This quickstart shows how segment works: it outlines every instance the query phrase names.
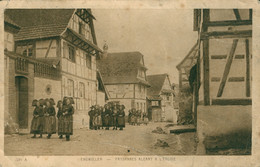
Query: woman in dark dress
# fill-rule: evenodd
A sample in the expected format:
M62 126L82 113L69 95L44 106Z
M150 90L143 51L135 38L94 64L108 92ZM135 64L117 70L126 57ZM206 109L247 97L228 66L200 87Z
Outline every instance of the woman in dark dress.
M70 135L73 135L73 120L74 108L71 103L71 100L68 98L64 98L64 103L62 108L63 122L63 132L60 134L66 135L66 141L69 141L70 139Z
M118 105L114 105L112 112L113 124L113 130L117 130L118 122L117 123L118 109Z
M31 134L34 134L34 136L32 136L32 138L36 138L36 134L40 134L40 136L38 137L42 138L43 129L44 125L44 112L42 106L41 106L39 101L36 101L35 108L33 113L33 117L31 125Z
M96 131L98 129L99 125L99 113L100 115L99 111L99 107L96 105L94 110L93 123L93 127Z
M63 121L64 123L63 118L63 114L62 107L63 105L61 100L59 100L57 104L58 110L57 116L58 120L58 134L60 139L64 138L63 137L62 133L63 131Z
M148 114L145 112L143 115L143 121L145 125L147 125L149 121L148 120Z
M104 127L105 123L104 113L105 115L104 111L105 112L103 105L102 107L101 105L101 117L102 123L101 121L102 124L101 126L103 130L105 126Z
M105 130L109 130L111 119L111 112L110 105L106 104L105 106L104 117L104 124Z
M103 108L102 106L98 106L97 109L98 113L97 122L97 127L99 130L102 126L102 114L103 110L102 112Z
M89 128L92 129L93 129L93 119L95 112L95 108L96 107L92 106L89 108L92 109L88 112L89 118Z
M121 128L118 130L123 130L123 129L125 126L125 111L124 113L125 106L124 105L120 105L119 108L118 116L117 119L118 123L118 127Z
M132 109L131 120L131 124L134 125L136 124L136 109L134 108Z
M128 122L131 126L132 123L131 122L132 111L131 108L128 112Z
M55 134L56 132L56 116L55 118L56 112L54 106L53 108L53 103L50 101L52 100L46 99L46 106L44 110L45 116L45 130L48 135L47 138L50 139L52 134Z

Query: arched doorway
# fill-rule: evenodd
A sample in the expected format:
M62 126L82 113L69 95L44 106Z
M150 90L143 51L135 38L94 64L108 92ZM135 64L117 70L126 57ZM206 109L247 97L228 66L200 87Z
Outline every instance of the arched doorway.
M22 76L17 76L15 77L16 93L17 108L18 124L20 129L24 129L28 128L28 80L26 77Z

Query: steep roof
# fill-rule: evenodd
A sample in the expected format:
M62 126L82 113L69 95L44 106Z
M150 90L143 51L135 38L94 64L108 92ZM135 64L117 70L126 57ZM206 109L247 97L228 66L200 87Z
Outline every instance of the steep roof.
M99 70L101 74L105 84L109 84L130 83L140 83L144 84L149 85L147 81L138 78L137 76L138 68L142 67L144 66L140 63L143 58L143 55L139 52L120 52L118 53L108 53L107 56L97 61L97 67Z
M160 92L164 90L162 90L165 80L167 79L168 75L169 74L159 74L155 75L149 75L147 76L147 80L151 86L151 87L147 89L147 95L151 97L150 98L160 95Z
M20 26L15 23L9 16L5 14L4 17L4 22L9 24L13 26L18 29L20 29Z
M74 13L75 9L8 9L5 11L5 15L7 15L13 20L20 26L21 26L21 30L14 36L15 40L24 40L40 38L59 36L66 28L73 13Z
M189 52L184 58L176 67L179 71L182 68L186 68L186 67L190 68L195 64L193 63L197 61L194 61L195 58L198 54L198 43L196 43L191 49Z

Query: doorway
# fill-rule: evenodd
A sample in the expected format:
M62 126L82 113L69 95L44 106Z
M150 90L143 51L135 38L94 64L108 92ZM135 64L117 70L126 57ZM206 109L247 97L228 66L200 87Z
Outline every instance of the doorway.
M16 89L17 99L17 106L18 124L20 129L27 129L28 127L28 79L25 77L21 76L17 76L16 78L15 76Z

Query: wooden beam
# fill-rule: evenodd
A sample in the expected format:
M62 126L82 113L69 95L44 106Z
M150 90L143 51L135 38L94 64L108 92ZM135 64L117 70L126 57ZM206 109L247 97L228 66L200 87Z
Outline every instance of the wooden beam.
M212 99L212 105L252 105L252 99Z
M241 20L240 13L239 15L239 10L237 9L233 9L235 15L237 20Z
M52 44L53 40L50 40L50 42L47 50L45 56L45 58L47 58Z
M243 30L239 31L218 31L206 32L202 32L201 37L201 39L214 38L243 38L252 37L252 30Z
M180 89L182 86L182 72L183 71L179 70L179 83Z
M211 77L211 82L218 82L222 79L220 77Z
M228 80L228 82L242 82L246 79L243 77L230 77Z
M204 87L204 104L206 105L210 105L210 97L209 99L210 95L209 80L209 41L210 40L206 39L204 40L203 41L203 71L204 81L203 79Z
M227 57L227 55L211 55L211 59L226 59ZM242 54L238 54L237 56L236 54L234 58L237 59L244 59L245 56Z
M250 97L250 93L251 95L250 90L250 57L249 53L250 55L249 50L249 40L247 39L245 40L246 58L246 96L249 97Z
M238 20L240 21L236 20L232 20L230 21L212 21L205 23L205 25L213 27L222 26L235 26L248 25L252 25L252 20Z
M203 20L202 31L205 32L209 29L208 28L207 23L210 22L210 10L208 9L203 9Z
M209 85L210 81L209 74L209 40L210 39L207 38L203 39L203 76L204 94L204 105L210 105L210 89ZM202 33L207 33L208 29L207 23L210 21L210 10L208 9L203 9L203 20Z
M252 22L252 17L253 17L252 14L253 16L253 12L252 9L249 9L249 18Z
M211 55L211 59L226 59L227 57L227 55Z
M235 51L237 46L238 40L239 39L234 39L233 42L229 55L224 71L222 79L220 85L218 92L217 97L221 97L223 93L227 78L230 71L231 66Z

